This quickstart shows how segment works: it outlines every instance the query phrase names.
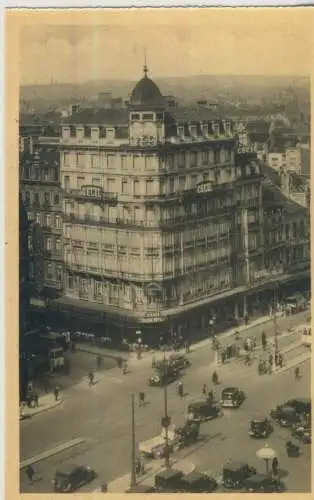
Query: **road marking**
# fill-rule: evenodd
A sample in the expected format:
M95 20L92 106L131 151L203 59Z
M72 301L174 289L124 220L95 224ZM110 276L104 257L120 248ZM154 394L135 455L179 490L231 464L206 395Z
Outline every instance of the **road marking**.
M20 462L20 470L25 468L32 464L34 464L49 458L57 454L74 447L84 443L86 438L76 438L64 443L58 445L51 449L45 451L40 454Z

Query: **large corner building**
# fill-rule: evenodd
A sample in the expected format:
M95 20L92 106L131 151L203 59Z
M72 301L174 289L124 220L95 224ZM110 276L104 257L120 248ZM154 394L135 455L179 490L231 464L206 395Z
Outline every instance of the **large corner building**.
M155 83L149 78L145 66L143 78L134 86L128 109L81 110L63 122L60 143L61 184L63 197L64 295L57 301L59 310L75 311L75 316L90 314L104 332L106 328L141 329L148 334L157 329L164 332L170 328L193 333L207 325L210 316L223 319L247 315L250 301L246 292L250 287L250 279L263 268L262 189L260 166L251 154L238 154L231 122L217 115L217 111L206 108L169 108Z

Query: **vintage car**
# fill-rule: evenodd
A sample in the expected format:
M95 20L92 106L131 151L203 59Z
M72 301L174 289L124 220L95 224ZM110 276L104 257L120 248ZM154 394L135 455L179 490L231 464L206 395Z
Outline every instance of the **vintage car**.
M201 401L191 402L188 406L187 420L193 422L200 422L212 419L217 417L221 414L221 409L219 405L211 403L206 400Z
M180 427L170 426L168 429L168 444L170 448L170 451L176 451L197 441L199 435L200 425L197 423L187 421L184 426ZM161 458L165 456L165 430L163 429L160 435L139 444L139 452L148 458Z
M247 492L254 493L252 492L267 493L282 492L286 489L283 483L280 481L271 477L271 476L264 474L256 474L247 478L244 483L244 487Z
M269 436L273 429L273 427L267 417L254 417L250 422L249 435L253 438L265 438Z
M300 416L294 408L290 406L278 406L275 410L271 410L270 415L271 418L278 424L283 427L291 427L295 424L297 424L300 420Z
M191 366L191 363L189 359L185 356L181 354L172 354L169 358L169 364L178 370L183 370L188 367Z
M189 444L194 443L196 442L199 436L200 428L200 424L199 422L187 421L183 427L179 427L174 430L176 431L174 431L178 441L177 446L178 448L182 448L189 445Z
M223 469L222 480L224 487L230 489L240 489L243 487L244 483L247 478L256 474L256 469L244 462L235 461L231 461L225 465Z
M239 408L243 402L245 398L244 392L240 389L236 387L228 387L224 389L223 389L221 393L221 398L220 403L221 407L226 408Z
M218 484L216 480L208 475L204 473L196 471L192 471L181 478L181 492L192 493L210 493L216 491Z
M178 492L182 491L182 482L183 472L172 468L163 469L156 474L154 479L154 483L155 487L158 491L167 492Z
M286 407L290 407L294 408L297 414L302 415L311 414L311 400L308 398L293 398L295 399L291 399L286 402L282 405Z
M178 379L179 375L179 373L177 370L170 366L165 366L164 369L157 370L157 372L153 375L149 377L148 382L149 386L159 387L163 387L173 382Z
M71 493L75 491L79 488L88 483L92 482L97 476L96 472L92 468L84 466L78 465L65 465L56 471L55 476L53 481L54 487L54 491L57 493Z

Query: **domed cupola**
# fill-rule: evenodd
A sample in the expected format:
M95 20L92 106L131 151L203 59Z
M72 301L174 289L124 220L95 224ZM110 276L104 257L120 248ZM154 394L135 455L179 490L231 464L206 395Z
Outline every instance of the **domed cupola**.
M147 76L148 70L146 63L144 66L144 76L135 86L131 94L130 101L130 105L136 107L159 107L164 105L165 103L164 99L157 85Z

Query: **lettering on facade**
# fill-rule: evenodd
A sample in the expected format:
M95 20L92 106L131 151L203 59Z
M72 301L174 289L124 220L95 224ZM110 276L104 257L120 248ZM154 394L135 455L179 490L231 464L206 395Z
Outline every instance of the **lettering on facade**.
M81 194L82 196L91 198L100 199L103 197L103 190L101 187L90 185L85 185L81 187Z
M251 273L253 283L254 282L265 282L272 278L276 277L283 274L285 269L281 266L276 268L268 270L266 269L262 269Z
M204 182L197 184L196 191L199 194L211 192L213 188L213 182L209 181L205 181L207 182Z
M136 139L136 144L139 146L152 146L156 145L157 141L156 137L152 136L141 136Z

